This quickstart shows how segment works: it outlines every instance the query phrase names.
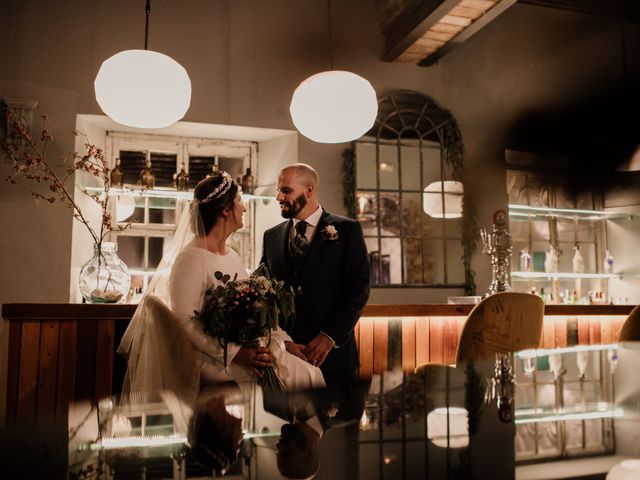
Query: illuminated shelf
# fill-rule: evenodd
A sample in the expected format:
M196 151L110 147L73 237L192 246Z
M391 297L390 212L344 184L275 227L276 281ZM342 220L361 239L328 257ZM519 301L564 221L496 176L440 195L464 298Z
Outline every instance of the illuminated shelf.
M573 407L566 407L562 409L545 409L541 408L533 409L517 409L515 413L515 425L533 423L538 423L562 421L573 420L582 420L612 418L620 418L625 416L624 409L608 402L599 402L597 403L589 403L577 405Z
M629 219L640 217L639 213L630 213L603 211L582 209L573 209L527 206L528 205L509 204L509 216L515 220L522 219L528 219L531 217L547 218L551 216L560 218L590 220L614 219L629 218Z
M510 273L513 280L533 280L571 279L618 279L622 278L622 274L610 273L582 273L560 272L555 273L520 271L514 271Z
M562 347L550 349L531 349L519 351L515 354L517 358L525 359L546 356L553 354L560 354L581 352L588 351L604 351L615 350L619 348L619 346L616 342L612 344L575 345L566 347Z
M147 197L152 198L165 198L185 200L193 200L193 191L178 191L174 189L166 188L145 189L141 188L112 188L108 190L110 196L131 197L143 198ZM274 200L276 197L268 196L242 194L243 201L260 200ZM97 193L101 194L105 191L100 187L85 187L84 191L88 193Z

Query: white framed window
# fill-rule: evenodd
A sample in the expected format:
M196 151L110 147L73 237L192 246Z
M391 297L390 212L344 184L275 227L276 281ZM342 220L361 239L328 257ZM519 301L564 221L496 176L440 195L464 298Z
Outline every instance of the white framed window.
M256 159L257 143L250 141L207 139L201 138L115 132L108 131L106 135L106 152L113 169L118 158L123 176L123 189L113 191L112 214L120 226L130 224L126 230L114 234L112 240L118 243L118 254L132 272L132 299L144 290L158 265L175 231L177 222L183 209L187 207L188 201L196 184L215 168L226 171L238 181ZM255 267L251 264L254 256L253 221L252 202L248 202L244 227L230 239L230 246L238 252L248 268ZM148 161L155 179L154 189L143 189L140 178ZM180 192L176 190L175 177L183 167L187 173L189 192Z

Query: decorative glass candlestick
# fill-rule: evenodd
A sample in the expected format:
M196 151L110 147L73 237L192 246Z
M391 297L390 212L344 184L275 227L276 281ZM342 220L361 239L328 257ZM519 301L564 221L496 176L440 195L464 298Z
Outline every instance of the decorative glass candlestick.
M490 295L498 292L511 291L508 278L510 261L512 252L511 235L506 228L506 222L507 218L505 210L499 210L494 213L493 219L494 223L490 234L484 228L480 232L483 243L483 253L490 255L492 268L492 281L488 291Z

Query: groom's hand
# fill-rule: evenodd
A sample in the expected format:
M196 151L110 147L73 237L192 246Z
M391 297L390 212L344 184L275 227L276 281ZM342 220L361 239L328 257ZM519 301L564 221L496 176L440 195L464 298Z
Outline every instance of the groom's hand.
M291 354L300 358L305 361L308 361L307 357L304 354L302 350L306 346L302 344L293 343L295 342L286 341L285 344L286 350Z
M323 363L331 349L333 348L333 342L327 335L320 333L303 349L302 352L311 364L318 367Z

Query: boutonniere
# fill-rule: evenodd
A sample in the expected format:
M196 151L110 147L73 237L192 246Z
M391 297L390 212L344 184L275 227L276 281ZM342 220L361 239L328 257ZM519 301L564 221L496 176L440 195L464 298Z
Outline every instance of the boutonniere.
M323 239L327 240L332 241L338 240L339 236L337 231L335 227L332 225L327 225L322 231L322 233Z

